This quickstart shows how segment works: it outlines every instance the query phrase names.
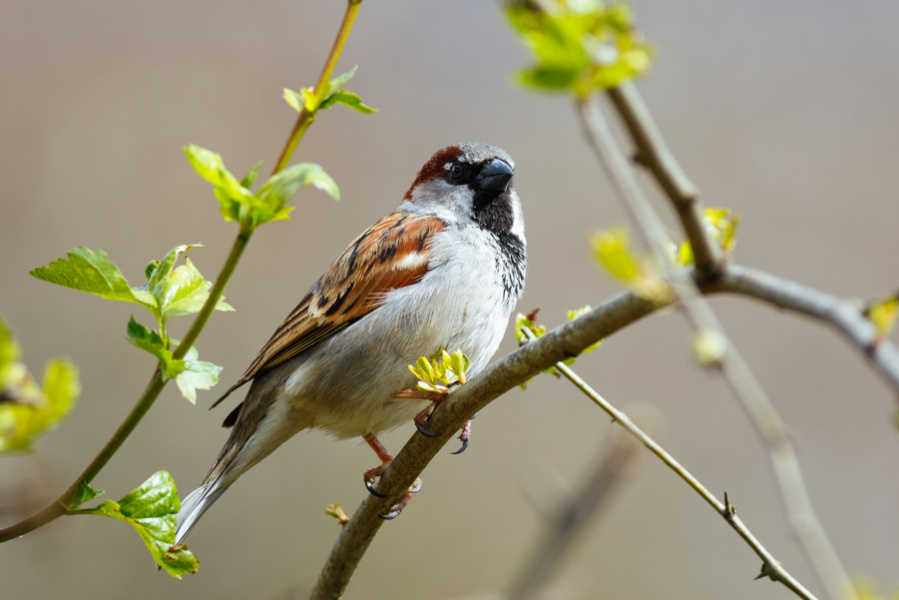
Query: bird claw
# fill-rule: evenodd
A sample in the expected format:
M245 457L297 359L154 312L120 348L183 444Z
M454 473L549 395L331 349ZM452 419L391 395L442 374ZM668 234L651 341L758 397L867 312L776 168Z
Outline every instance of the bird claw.
M463 441L462 445L459 450L456 451L451 453L453 455L457 455L463 453L467 448L469 444L469 440L463 440Z
M427 437L439 437L440 434L429 432L431 431L427 430L417 416L414 422L416 427L419 432L423 435Z
M455 452L450 453L456 455L463 453L468 447L471 436L471 428L472 420L477 416L477 412L472 417L463 424L459 438L462 442L461 448Z
M366 488L370 494L376 497L381 498L387 497L385 495L378 492L374 487L374 478L369 478L369 475L364 475L363 480Z
M420 490L422 485L421 481L418 477L413 484L404 494L398 503L392 506L389 513L383 515L379 515L380 518L384 520L393 520L401 513L408 503L412 496L412 494Z

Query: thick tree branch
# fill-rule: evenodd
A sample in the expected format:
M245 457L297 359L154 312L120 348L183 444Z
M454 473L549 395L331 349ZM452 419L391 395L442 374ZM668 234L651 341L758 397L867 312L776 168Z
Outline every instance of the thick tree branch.
M340 598L358 564L383 521L379 516L388 512L442 447L452 439L465 420L502 394L558 362L580 353L590 345L651 313L657 306L629 292L618 295L575 320L561 326L494 363L463 386L456 388L432 415L428 427L435 432L444 432L439 437L431 438L415 433L379 480L377 489L385 498L368 495L343 529L311 595L315 600Z
M320 576L311 599L341 598L357 565L383 522L378 515L386 513L445 444L452 439L465 420L502 394L557 362L577 354L596 341L614 333L664 306L652 303L631 292L624 292L612 298L583 316L552 331L503 358L450 394L449 398L432 414L429 426L444 434L434 439L415 433L380 479L378 489L387 498L367 497L343 529ZM731 293L753 297L778 307L816 318L833 326L847 337L877 369L891 387L899 377L899 352L890 341L882 341L873 353L869 352L871 326L851 304L824 293L766 273L736 265L729 265L718 281L701 285L702 293Z

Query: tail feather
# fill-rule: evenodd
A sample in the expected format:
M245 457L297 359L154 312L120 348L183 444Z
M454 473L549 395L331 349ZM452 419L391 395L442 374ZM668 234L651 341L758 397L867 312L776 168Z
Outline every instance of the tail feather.
M203 484L184 498L177 516L177 521L175 535L175 544L182 544L185 539L200 518L206 511L226 490L232 482L224 483L221 476Z

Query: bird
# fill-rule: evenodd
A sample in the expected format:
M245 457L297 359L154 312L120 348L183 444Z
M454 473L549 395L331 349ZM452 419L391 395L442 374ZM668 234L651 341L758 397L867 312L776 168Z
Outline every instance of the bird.
M524 289L527 266L525 230L521 203L513 183L514 161L503 149L483 143L461 143L438 150L420 169L398 208L358 236L313 286L275 332L237 382L211 406L217 405L240 386L251 383L245 398L227 417L222 426L231 428L231 433L202 484L182 501L177 517L175 544L181 544L208 508L241 476L296 433L309 428L324 430L339 439L362 437L377 453L383 464L364 473L367 482L373 481L393 458L375 436L402 425L428 409L431 400L408 393L417 383L409 368L421 356L435 356L443 350L462 350L470 360L467 377L482 371L499 346L511 314Z

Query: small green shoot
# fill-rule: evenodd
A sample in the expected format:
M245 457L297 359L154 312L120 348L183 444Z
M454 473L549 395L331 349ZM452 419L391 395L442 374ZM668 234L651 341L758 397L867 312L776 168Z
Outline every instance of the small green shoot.
M706 208L703 217L704 226L713 240L719 244L726 258L731 257L737 241L736 232L741 216L726 208ZM688 240L678 245L671 241L668 248L671 260L676 266L685 267L694 264L692 248Z
M610 275L645 299L661 304L671 302L671 291L664 278L659 274L657 266L650 259L639 256L631 247L627 230L619 227L598 232L591 237L590 244L593 256Z
M199 313L208 298L212 285L186 257L185 264L175 267L178 258L202 244L179 245L170 251L160 260L151 261L145 269L146 283L139 287L131 287L119 269L102 249L94 251L81 247L67 251L68 258L55 260L47 266L34 269L31 274L39 279L109 299L131 302L146 307L156 319L158 329L150 330L132 317L128 324L126 338L131 344L154 355L159 363L163 380L175 378L184 397L192 402L196 401L196 389L207 389L216 383L221 368L208 362L198 361L196 350L190 349L183 360L173 359L173 341L167 336L167 322L171 317ZM234 311L221 297L214 308L220 311Z
M258 163L241 182L227 170L220 155L196 145L188 145L184 150L189 162L200 175L214 186L214 193L220 204L221 215L227 221L236 221L244 231L250 233L263 224L274 221L289 219L289 214L294 208L285 204L300 186L312 185L339 200L339 191L335 182L319 165L312 163L300 163L289 167L274 175L254 194L248 187L255 182L259 167Z
M527 335L521 329L525 329L531 332L535 338L542 337L546 332L546 327L536 323L538 309L525 316L520 313L516 316L515 329L516 338L520 345L529 340ZM579 309L573 310L569 310L567 315L569 321L575 320L590 311L592 307L588 305ZM592 352L600 346L603 340L601 339L596 342L585 349L581 354L587 354ZM561 375L555 367L551 367L541 372L559 377ZM569 366L575 363L578 357L570 357L562 361L564 365ZM523 389L526 389L527 384L531 381L529 380L518 385Z
M350 71L335 78L325 85L321 92L317 97L313 87L302 88L299 92L285 88L283 95L286 102L293 108L298 111L306 110L314 115L320 110L324 110L336 104L344 105L363 114L371 114L378 110L363 103L361 99L357 94L341 89L355 73L358 67L354 66Z
M891 332L895 325L899 311L899 294L879 299L866 307L865 314L874 326L879 338L884 338Z
M441 353L430 359L423 356L418 359L415 365L409 365L408 369L418 378L417 388L422 391L441 393L446 393L449 387L455 383L464 384L466 380L466 372L470 363L469 358L458 349L451 354L444 349Z

